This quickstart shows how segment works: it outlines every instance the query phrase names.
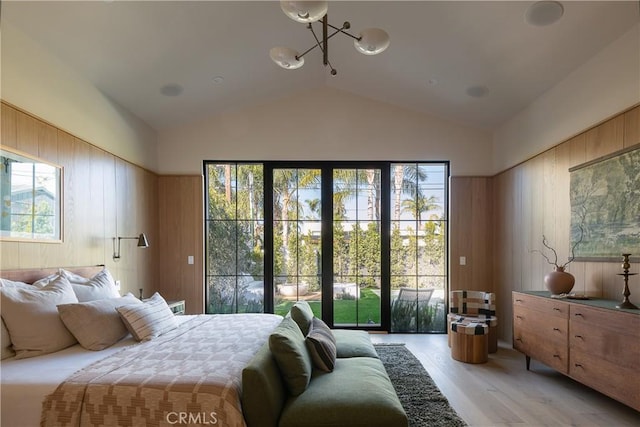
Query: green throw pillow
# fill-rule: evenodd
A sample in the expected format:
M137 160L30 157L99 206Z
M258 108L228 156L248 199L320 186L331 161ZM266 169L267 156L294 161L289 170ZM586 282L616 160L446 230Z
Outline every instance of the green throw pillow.
M269 337L269 347L272 354L275 359L284 381L291 395L297 396L306 390L310 380L312 372L312 363L311 358L305 346L305 338L299 328L295 321L290 318L285 318Z
M314 317L314 314L308 302L304 301L298 301L292 306L290 310L291 318L296 322L305 337L307 335L312 321Z
M320 319L314 317L305 341L310 354L316 368L326 372L331 372L334 368L337 354L336 347L336 341L329 327Z

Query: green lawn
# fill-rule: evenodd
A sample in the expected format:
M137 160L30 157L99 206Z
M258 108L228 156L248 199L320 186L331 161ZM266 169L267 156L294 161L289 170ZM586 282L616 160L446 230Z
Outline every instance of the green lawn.
M359 300L334 300L334 325L347 324L356 324L356 314L358 314L358 324L364 324L371 323L376 324L380 324L380 298L371 289L363 288ZM293 304L293 301L283 301L275 307L276 314L285 316ZM308 301L316 317L321 318L321 305L319 301Z

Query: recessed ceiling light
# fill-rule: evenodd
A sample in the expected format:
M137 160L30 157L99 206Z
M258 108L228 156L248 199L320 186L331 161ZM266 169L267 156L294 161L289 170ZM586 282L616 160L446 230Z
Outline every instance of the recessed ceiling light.
M183 87L178 84L175 84L171 83L173 84L168 84L162 87L160 91L163 95L173 97L177 96L181 94L183 90Z
M214 78L212 79L214 83L220 83L225 79L221 76L214 76L216 77L212 77Z
M489 91L489 89L485 86L479 85L475 85L477 86L472 86L466 89L466 92L468 96L476 98L481 98L487 95Z
M525 13L525 21L529 24L535 26L548 26L558 21L563 16L564 8L560 2L554 1L539 1L534 3L528 7Z

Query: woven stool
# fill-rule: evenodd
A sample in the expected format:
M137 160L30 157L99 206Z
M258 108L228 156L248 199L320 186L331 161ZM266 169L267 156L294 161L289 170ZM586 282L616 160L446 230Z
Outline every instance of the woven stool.
M497 343L497 316L484 317L480 317L461 315L450 313L447 315L448 329L449 331L451 329L450 325L452 321L463 322L471 322L484 323L489 326L488 341L488 353L496 353L498 348ZM451 346L451 334L449 334L448 341L449 348Z
M449 332L451 339L451 356L456 360L467 363L485 363L488 359L488 344L489 326L485 323L469 322L464 320L462 321L452 321Z

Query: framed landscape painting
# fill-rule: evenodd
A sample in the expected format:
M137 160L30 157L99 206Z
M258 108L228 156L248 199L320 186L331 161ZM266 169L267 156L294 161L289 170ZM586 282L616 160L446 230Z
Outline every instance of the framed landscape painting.
M576 261L621 261L623 252L632 254L632 260L636 261L640 260L640 144L570 169L571 225L571 245L578 243L575 249Z

